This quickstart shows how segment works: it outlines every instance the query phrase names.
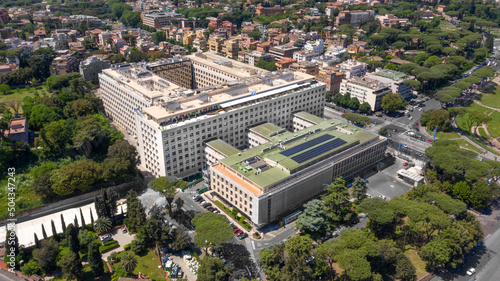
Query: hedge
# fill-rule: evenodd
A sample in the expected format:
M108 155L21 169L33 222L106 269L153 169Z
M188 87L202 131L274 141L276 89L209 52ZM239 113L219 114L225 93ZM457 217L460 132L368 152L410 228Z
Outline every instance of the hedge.
M216 200L215 199L215 204L221 208L224 212L240 223L243 227L249 231L251 230L251 226L250 225L245 219L243 216L239 217L236 215L238 215L238 211L235 212L233 211L238 209L234 208L232 210L222 204L220 201Z
M128 251L131 247L131 243L124 245L124 247L123 247L125 251Z
M100 253L102 253L118 247L119 247L119 243L115 240L111 240L113 241L109 241L100 246L99 249Z

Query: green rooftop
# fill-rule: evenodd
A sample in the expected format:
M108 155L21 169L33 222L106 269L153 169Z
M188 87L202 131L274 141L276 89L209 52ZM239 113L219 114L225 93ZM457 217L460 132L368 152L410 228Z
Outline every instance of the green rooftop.
M224 141L220 139L217 139L206 143L207 146L209 146L218 151L226 156L230 156L239 153L240 151Z
M346 149L366 142L378 137L378 135L354 126L335 120L322 120L322 122L301 131L293 132L286 131L271 137L268 143L239 152L221 160L221 162L229 166L237 172L260 186L264 188L288 177L292 174L301 170L313 162L326 158ZM301 163L296 162L291 158L329 141L325 141L303 149L290 156L279 154L284 150L276 146L281 142L288 149L324 135L329 135L335 138L344 140L346 143L333 149L316 156ZM257 157L259 161L255 163L245 163L245 160ZM259 173L257 170L261 165L268 169ZM309 135L304 139L308 131L317 131ZM277 162L279 164L268 164Z
M251 128L249 129L250 131L265 137L268 138L274 133L277 133L284 130L284 129L271 123L265 123Z
M386 69L382 69L378 71L377 70L376 75L377 75L388 78L394 80L399 80L403 79L408 76L408 75L402 72L391 70Z
M319 117L304 111L301 112L295 113L294 115L301 118L316 124L318 124L326 120Z

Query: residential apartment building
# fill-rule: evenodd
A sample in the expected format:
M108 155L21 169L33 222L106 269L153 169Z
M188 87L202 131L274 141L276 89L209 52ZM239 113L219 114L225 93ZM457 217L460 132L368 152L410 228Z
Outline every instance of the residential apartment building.
M309 62L313 59L320 56L319 55L319 54L314 52L304 51L298 51L293 53L293 59L294 59L298 62Z
M332 95L338 94L340 91L340 85L343 79L347 78L346 77L345 73L340 70L339 68L328 66L324 67L320 67L317 74L315 76L318 82L319 81L325 83L327 88L327 91L331 91Z
M392 27L397 25L402 26L412 25L408 18L398 18L392 14L388 14L386 15L378 15L375 17L380 23L382 27Z
M349 179L366 170L375 167L384 157L387 142L386 138L348 124L338 121L326 120L300 131L294 132L284 132L271 137L269 142L234 154L220 160L210 168L210 190L225 204L237 208L241 214L251 221L256 228L260 228L270 223L278 221L287 215L302 207L304 203L318 196L324 192L328 184L338 177Z
M315 75L318 71L319 70L319 66L314 63L307 61L304 61L300 62L292 63L289 67L290 70L292 71L299 72L311 75Z
M192 63L190 59L186 57L177 56L170 58L157 60L151 63L146 65L146 69L167 80L183 87L187 89L193 89L194 87L193 70Z
M400 94L404 100L410 100L413 96L413 91L412 87L403 83L406 80L411 80L415 78L413 77L401 72L385 69L378 69L373 73L367 73L366 77L383 82L381 83L389 84L391 92Z
M361 77L365 75L367 71L367 64L365 63L350 59L337 65L338 68L344 73L345 73L347 79L348 79L352 77Z
M277 69L280 70L289 68L292 64L297 62L298 61L292 58L285 57L276 62Z
M305 50L303 51L318 53L318 54L322 54L323 53L325 48L324 41L320 39L319 39L315 41L307 41L303 48Z
M270 62L272 61L272 57L270 54L259 51L252 51L250 52L244 52L243 59L244 62L252 66L255 66L257 62L262 61Z
M374 79L363 77L352 76L351 78L347 78L342 81L340 87L340 94L350 93L351 98L356 97L360 103L368 102L370 104L372 111L376 111L381 109L382 99L386 94L390 92L390 85L386 84Z
M108 60L96 57L97 56L92 56L80 63L79 68L80 73L85 80L90 81L97 82L98 80L98 75L102 70L110 67L110 63Z
M193 40L192 45L193 43L193 48L195 48L199 51L201 51L207 48L207 41L205 39L199 38L197 38Z
M50 67L50 75L60 75L78 71L78 63L75 57L73 52L67 52L65 54L55 58L52 63Z
M4 137L5 137L13 141L19 141L23 142L26 144L30 143L29 142L29 132L27 120L26 118L14 118L9 121L9 128L6 130L4 130Z
M230 58L237 57L238 55L239 48L239 44L237 40L225 40L224 43L222 51L226 56Z
M375 16L375 12L372 10L368 10L364 11L360 10L355 10L353 11L341 11L336 19L336 25L339 26L344 24L357 25L358 25L369 18Z
M290 58L294 58L293 57L294 52L296 52L300 50L300 49L301 48L288 45L281 45L279 46L271 47L269 52L275 61L278 61L286 57Z
M213 52L220 53L222 53L222 48L224 40L225 42L225 38L226 37L213 34L211 34L208 41L208 49Z

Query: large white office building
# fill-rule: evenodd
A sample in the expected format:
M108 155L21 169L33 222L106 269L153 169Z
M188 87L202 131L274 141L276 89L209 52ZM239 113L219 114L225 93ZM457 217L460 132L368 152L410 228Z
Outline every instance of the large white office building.
M137 135L138 149L142 165L156 176L187 176L201 171L204 165L204 155L203 142L218 138L237 148L248 145L246 128L266 122L271 122L283 128L293 130L292 117L295 112L305 111L318 116L323 116L326 89L326 85L315 81L313 76L288 71L266 72L250 74L248 68L221 66L208 60L203 60L202 56L192 57L195 80L210 79L206 83L209 88L193 90L183 88L156 75L147 69L145 65L120 64L103 71L99 76L102 89L102 97L106 112L114 121L132 134ZM228 82L218 81L213 83L211 75L229 77ZM196 68L201 65L208 71L196 74Z

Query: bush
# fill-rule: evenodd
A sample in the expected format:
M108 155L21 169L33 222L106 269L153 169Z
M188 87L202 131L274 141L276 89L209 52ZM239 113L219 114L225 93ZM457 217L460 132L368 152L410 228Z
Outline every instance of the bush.
M124 245L124 250L126 251L130 250L131 246L131 243Z
M117 241L115 240L111 241L109 241L105 243L106 244L100 246L99 249L100 253L102 253L115 248L119 247L119 245Z

